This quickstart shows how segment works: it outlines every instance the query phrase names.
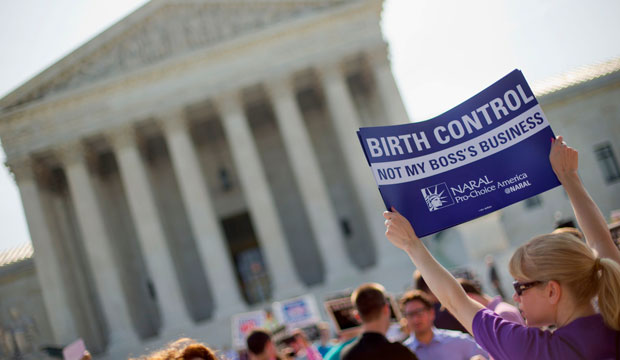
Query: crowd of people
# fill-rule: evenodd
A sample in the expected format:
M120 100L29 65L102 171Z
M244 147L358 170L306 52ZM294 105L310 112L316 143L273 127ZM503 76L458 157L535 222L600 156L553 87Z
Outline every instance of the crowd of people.
M279 339L265 329L254 329L247 338L247 358L251 360L311 360L420 359L620 359L620 251L612 239L604 217L583 186L578 176L578 154L559 137L552 141L550 156L551 165L571 201L578 224L582 230L564 228L533 238L515 251L509 263L509 271L515 280L513 300L518 308L508 303L500 296L493 297L485 293L477 282L462 278L456 278L436 261L416 234L410 223L395 209L384 213L387 239L407 253L417 269L413 278L413 289L402 295L399 304L403 318L394 336L394 323L389 299L380 283L367 283L360 286L350 296L362 326L340 335L337 340L331 338L327 324L318 324L318 340L314 344L300 328ZM204 360L221 359L217 352L190 339L180 339L164 348L134 360L161 360L165 359ZM497 279L491 279L495 288L499 289L497 273L491 259L486 259Z
M454 331L458 320L445 310L426 286L423 279L417 271L414 275L414 286L418 287L401 295L399 303L403 321L399 324L394 324L389 299L382 285L375 283L363 284L355 290L351 296L351 300L356 309L361 326L353 331L348 331L337 339L329 340L324 336L327 329L323 327L322 335L318 343L312 344L299 329L294 332L295 341L279 341L265 329L255 329L247 338L248 359L265 360L279 359L283 360L396 359L489 359L489 354L479 346L471 335L461 326ZM482 292L480 284L460 277L457 281L468 295L506 319L521 324L526 324L518 309L502 300L501 296L492 297ZM391 331L395 325L398 330L396 335ZM387 340L395 337L395 341Z

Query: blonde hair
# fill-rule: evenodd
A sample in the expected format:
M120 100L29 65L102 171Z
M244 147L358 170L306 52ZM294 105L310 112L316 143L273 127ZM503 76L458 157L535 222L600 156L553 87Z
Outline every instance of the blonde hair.
M569 233L558 233L537 236L516 250L509 263L509 270L513 277L527 281L558 281L573 296L576 304L583 304L589 302L597 295L600 312L606 324L615 330L620 330L620 265L611 259L603 258L598 258L588 246Z

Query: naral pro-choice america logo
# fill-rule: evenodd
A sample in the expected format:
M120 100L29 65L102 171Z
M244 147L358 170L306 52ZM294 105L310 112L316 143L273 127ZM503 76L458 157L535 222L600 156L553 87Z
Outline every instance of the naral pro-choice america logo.
M421 189L422 194L430 212L455 204L450 193L448 190L446 183L441 183L425 188Z

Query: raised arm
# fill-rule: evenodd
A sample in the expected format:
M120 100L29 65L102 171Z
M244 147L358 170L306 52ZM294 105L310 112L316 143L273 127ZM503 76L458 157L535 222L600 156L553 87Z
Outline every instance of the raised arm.
M441 265L436 261L415 233L409 221L400 214L393 207L391 211L384 212L386 231L386 236L393 244L406 252L420 272L422 276L432 292L437 297L441 304L447 308L468 331L473 336L472 325L474 316L479 310L484 308L481 304L468 297L460 285L452 275Z
M582 183L577 173L578 167L578 153L575 149L568 147L563 140L562 136L558 136L556 140L552 139L552 144L549 157L553 169L560 182L561 182L569 198L578 223L582 230L585 236L587 244L598 252L599 256L612 259L620 264L620 251L614 244L605 219L600 210L589 195Z

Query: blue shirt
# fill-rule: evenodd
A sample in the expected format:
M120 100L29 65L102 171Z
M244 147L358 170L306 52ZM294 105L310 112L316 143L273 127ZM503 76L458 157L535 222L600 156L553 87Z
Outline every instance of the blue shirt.
M319 344L319 345L316 346L316 348L322 357L326 357L325 356L333 347L332 345L328 345L324 346Z
M331 348L329 352L324 356L324 360L340 360L340 355L344 347L353 342L357 340L358 337L354 337L342 343Z
M481 355L488 358L488 354L478 346L471 336L458 331L439 329L432 327L433 337L429 344L423 344L418 341L413 334L403 343L417 355L420 360L467 360L476 355Z

